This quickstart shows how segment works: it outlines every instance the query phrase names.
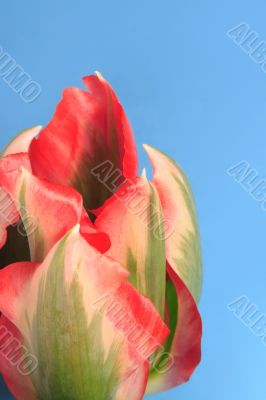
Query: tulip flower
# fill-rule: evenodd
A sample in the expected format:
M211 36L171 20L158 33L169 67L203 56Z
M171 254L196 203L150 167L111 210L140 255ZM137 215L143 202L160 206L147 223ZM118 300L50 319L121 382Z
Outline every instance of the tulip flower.
M143 145L152 164L153 178L149 181L144 170L138 177L138 159L132 130L116 94L100 74L83 78L86 89L70 88L65 91L50 123L43 129L39 126L23 131L4 149L0 162L0 371L11 393L17 400L71 400L141 400L145 394L163 391L186 382L200 362L202 325L197 306L200 297L202 269L199 231L192 189L182 169L168 156L148 145Z

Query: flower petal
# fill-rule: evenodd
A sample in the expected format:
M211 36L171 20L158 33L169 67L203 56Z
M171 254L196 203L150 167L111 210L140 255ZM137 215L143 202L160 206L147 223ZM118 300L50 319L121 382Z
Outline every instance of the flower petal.
M38 367L31 376L38 398L73 398L80 400L87 398L102 400L110 399L121 400L130 396L129 378L136 389L136 400L142 399L145 385L147 354L152 350L147 338L153 338L158 345L165 340L168 330L149 300L139 295L135 289L126 281L128 273L117 263L93 249L79 233L77 226L54 246L42 264L29 266L23 263L12 265L0 271L0 309L19 329L29 347L30 353L37 357ZM143 373L137 372L140 367Z
M96 227L91 221L86 212L83 208L82 216L80 224L80 231L82 235L87 241L90 244L95 248L102 253L104 253L108 251L111 245L110 240L108 235L104 232L99 231Z
M65 186L52 184L43 180L38 179L27 171L23 169L17 188L17 193L16 197L19 202L19 207L21 216L24 223L30 247L32 261L42 261L53 245L80 221L82 213L82 198L76 191L71 188Z
M145 393L146 388L147 384L149 369L149 364L150 363L146 362L141 365L122 383L117 392L117 396L116 400L126 400L124 399L131 400L142 399Z
M45 178L52 182L75 187L81 193L84 199L84 205L87 210L98 208L111 194L90 171L108 160L112 164L110 174L119 170L124 177L130 177L137 174L137 158L135 145L131 129L125 113L114 92L107 82L98 74L94 76L85 77L83 80L90 92L75 88L66 89L63 94L63 98L57 108L52 120L44 130L40 133L39 138L32 141L29 151L33 173L41 178Z
M24 340L18 329L3 315L1 315L0 320L0 371L9 390L16 400L36 400L36 395L34 387L29 377L25 375L24 371L21 373L20 367L23 361L23 346Z
M42 261L47 253L51 248L67 231L80 222L82 231L89 242L101 251L105 251L109 248L110 244L108 236L104 233L97 232L83 208L82 199L81 195L73 189L65 186L53 184L35 177L26 169L17 165L13 169L13 165L10 160L18 156L14 155L3 158L0 162L0 186L8 195L12 199L11 204L17 220L18 220L17 211L20 215L26 232L19 231L20 236L27 236L28 238L32 261ZM10 221L6 219L6 213L2 213L3 219L7 221L2 223L2 230L10 225ZM11 162L12 167L8 169L5 165L9 159L8 166Z
M28 157L26 153L20 153L22 154L9 155L1 159L0 160L0 249L5 245L7 238L7 227L18 222L20 217L16 206L14 203L13 195L16 184L22 167L30 170L30 165Z
M155 393L164 391L188 381L201 359L201 348L202 326L201 318L194 300L190 292L171 266L168 263L167 268L169 279L167 283L167 296L168 318L168 325L170 326L171 332L164 345L165 353L158 359L157 364L150 374L149 381L147 389L147 393ZM172 357L168 359L175 362L169 364L165 358L167 352Z
M20 234L28 237L32 261L41 261L50 249L66 232L80 221L82 210L82 199L80 195L71 188L51 184L35 177L25 169L21 168L10 173L0 175L0 181L4 190L6 190L13 200L14 204L22 219L26 232L19 232Z
M111 240L111 247L107 254L118 261L127 268L130 273L129 280L137 289L140 293L148 297L152 302L162 317L164 316L165 293L166 265L162 212L159 197L156 190L153 185L148 182L146 175L141 177L133 179L124 183L111 199L106 202L102 210L95 223L98 228L108 234Z
M4 150L2 154L3 157L7 155L18 153L27 153L31 142L33 138L37 136L42 128L41 126L37 126L25 130L18 134L8 145Z
M201 253L199 233L193 195L188 181L180 167L169 157L157 150L149 146L143 145L152 163L154 176L153 182L159 193L165 219L166 249L166 255L170 264L191 292L195 300L199 301L202 283L202 268Z

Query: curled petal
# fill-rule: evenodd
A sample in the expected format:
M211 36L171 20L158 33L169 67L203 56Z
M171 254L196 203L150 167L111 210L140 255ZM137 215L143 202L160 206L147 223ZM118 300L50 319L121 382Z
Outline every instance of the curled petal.
M122 107L110 85L98 74L95 76L84 77L83 81L90 92L76 88L65 89L62 99L57 108L52 120L40 134L38 139L32 141L29 152L33 173L41 178L45 178L52 182L74 187L82 194L86 210L95 209L102 205L111 194L97 179L91 172L95 168L107 160L112 164L112 173L119 170L125 178L137 175L137 158L135 144L130 126Z
M195 301L186 286L168 263L167 268L169 279L167 283L166 296L166 302L168 313L167 322L171 332L164 346L164 352L162 356L158 358L157 364L150 374L149 381L147 389L147 393L154 393L164 391L188 381L201 359L201 348L202 326L201 318L196 305Z
M91 221L86 212L83 208L82 216L80 224L80 231L82 235L87 241L90 244L95 248L102 253L104 253L108 251L111 245L111 243L109 237L106 233L99 230L96 227Z

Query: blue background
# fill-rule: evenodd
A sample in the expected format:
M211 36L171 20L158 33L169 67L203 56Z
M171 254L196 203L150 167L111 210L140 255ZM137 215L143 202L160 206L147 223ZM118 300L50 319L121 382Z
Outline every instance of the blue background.
M0 44L42 87L42 94L33 104L27 104L0 79L0 146L5 145L11 137L23 128L38 124L46 124L51 117L64 87L81 84L80 77L98 70L108 79L119 95L134 128L142 166L148 163L140 144L148 143L164 151L176 159L186 171L191 181L196 197L202 236L204 263L204 287L200 307L204 324L203 361L189 383L165 393L152 396L154 400L178 399L217 400L251 400L265 398L266 384L265 374L266 348L225 306L239 296L246 295L257 305L261 313L266 313L266 271L265 252L266 212L225 171L244 158L257 170L261 178L266 178L266 73L226 36L227 30L244 21L257 31L261 40L266 40L265 1L219 0L125 1L48 1L43 2L29 1L6 1L0 7ZM10 399L2 384L0 392L3 399Z

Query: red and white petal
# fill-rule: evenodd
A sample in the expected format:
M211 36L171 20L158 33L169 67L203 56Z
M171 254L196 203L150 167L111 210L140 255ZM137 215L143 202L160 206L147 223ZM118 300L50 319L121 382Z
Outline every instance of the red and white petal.
M10 161L17 158L17 155L11 155L0 160L0 184L2 188L12 201L10 203L14 216L12 223L21 217L28 239L32 261L42 261L52 246L74 226L79 223L81 224L81 229L88 242L103 252L109 248L110 244L108 236L104 233L98 233L96 229L91 222L84 209L81 195L71 187L61 185L57 185L33 176L30 172L19 164L14 166ZM5 214L3 216L2 231L5 232L5 229L10 223ZM12 164L9 169L4 164ZM3 236L3 244L6 237L7 236Z
M8 226L16 223L19 219L19 214L15 203L14 202L14 193L16 188L17 182L21 173L21 168L23 167L29 170L31 169L28 157L26 153L20 153L22 154L9 155L0 159L0 250L6 242L7 236L7 232L6 230Z
M129 378L127 378L119 388L117 393L116 400L131 400L142 399L145 394L148 379L149 367L149 362L145 362L140 366L130 374Z
M51 121L40 134L38 139L32 141L29 152L33 173L41 178L45 178L52 182L74 187L82 194L86 210L99 208L112 193L108 189L91 171L103 163L108 161L111 166L107 178L114 173L120 172L122 177L128 178L137 175L137 160L136 149L132 132L128 121L123 109L110 85L98 74L94 76L85 77L83 80L89 91L73 88L66 89L63 94L63 98L59 104Z
M163 226L163 221L160 200L156 190L152 184L150 184L145 176L126 181L118 190L112 198L108 199L104 205L103 210L97 218L95 223L98 228L109 235L111 242L111 247L107 254L121 263L130 273L129 280L137 289L142 294L148 297L152 302L162 317L164 316L165 293L166 267L165 248Z
M153 169L153 182L159 193L163 209L165 224L166 250L166 255L169 262L172 267L180 277L191 292L195 300L198 301L200 297L202 282L202 269L201 250L199 232L195 207L192 191L189 183L184 173L174 160L152 147L145 145L144 147L151 161Z
M32 278L39 265L38 263L26 262L18 262L10 265L0 271L0 311L4 314L6 318L13 322L19 317L19 312L18 308L24 306L19 304L19 300L24 301L21 297L22 290L24 289L26 283L30 281Z
M40 180L25 170L23 170L17 188L16 197L19 203L19 209L26 231L30 247L32 261L42 261L53 245L81 220L82 212L82 199L79 193L71 188L65 186L52 184L44 180Z
M2 154L3 157L7 155L19 153L27 153L31 142L33 138L34 138L38 135L42 128L41 126L37 126L25 130L18 134L8 145L5 149Z
M3 189L9 194L13 201L13 206L18 212L24 224L30 247L32 261L41 261L50 249L66 232L80 221L82 212L82 199L80 195L71 188L55 185L35 177L23 167L7 173L6 170L0 176L0 181Z
M109 398L119 400L129 393L128 379L132 379L136 392L136 400L141 400L147 371L144 365L147 361L147 355L151 350L150 337L159 345L167 338L168 330L149 300L139 295L133 287L126 282L128 273L116 262L93 249L79 233L77 226L53 247L42 264L32 267L30 273L22 272L16 284L18 265L13 265L0 271L0 310L10 318L20 331L29 347L30 352L35 355L39 362L38 367L31 377L37 392L37 397L46 398L56 397L63 399L67 392L74 399L95 398L102 400ZM7 299L13 289L13 299L11 308L7 303ZM139 367L144 373L137 373L133 379L133 374ZM8 281L10 283L8 288L4 283ZM24 274L24 286L22 283Z

